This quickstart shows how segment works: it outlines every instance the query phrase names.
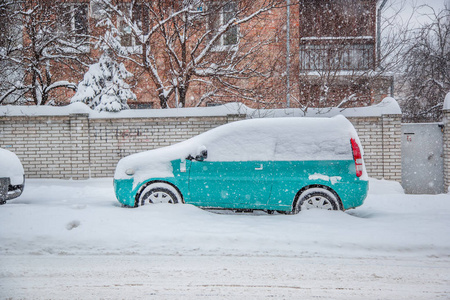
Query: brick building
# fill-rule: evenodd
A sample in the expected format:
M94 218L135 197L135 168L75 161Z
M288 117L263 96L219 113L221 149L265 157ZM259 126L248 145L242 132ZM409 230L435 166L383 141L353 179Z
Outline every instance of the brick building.
M312 102L316 99L335 106L346 100L350 102L343 105L368 105L379 101L389 94L390 78L378 75L377 68L378 64L376 50L377 42L377 10L378 0L340 0L336 1L322 0L301 0L299 8L300 23L299 30L299 84L305 98Z
M244 102L248 106L258 108L279 108L287 106L286 100L288 75L290 84L291 107L315 107L367 105L378 102L389 93L390 79L377 73L376 33L377 0L302 0L290 6L289 69L287 74L287 26L286 1L274 1L275 8L262 12L248 22L238 22L262 7L269 1L223 0L188 1L191 14L179 17L148 40L143 42L159 17L163 21L167 11L181 11L186 1L166 1L158 6L151 1L138 2L133 7L129 1L111 0L118 11L108 11L122 49L126 49L128 58L118 52L118 57L135 76L131 82L138 101L128 103L135 108L160 108L165 97L170 107L182 104L186 106L201 106L214 105L232 101ZM85 64L95 62L101 51L94 46L109 28L101 23L107 9L100 0L77 0L52 2L29 0L27 5L46 4L54 8L42 17L56 20L55 27L60 32L70 33L70 42L81 46L77 49L78 61ZM80 64L77 68L70 65L70 61L62 60L43 66L41 73L51 68L51 74L60 81L79 82L87 68ZM65 104L74 93L72 89L65 87L49 90L49 96L56 105ZM196 60L200 55L188 57L197 47L201 50L206 48L208 43L227 22L231 22L225 31L217 36L204 61ZM189 19L188 37L184 44L177 26L186 25ZM32 37L25 31L21 42L25 44L32 43ZM149 48L162 50L151 53L151 59L144 55ZM187 71L176 64L185 65L199 63ZM35 76L25 75L27 81L36 80ZM53 86L42 79L44 87ZM236 73L230 72L228 66L237 69ZM151 73L156 66L158 73Z

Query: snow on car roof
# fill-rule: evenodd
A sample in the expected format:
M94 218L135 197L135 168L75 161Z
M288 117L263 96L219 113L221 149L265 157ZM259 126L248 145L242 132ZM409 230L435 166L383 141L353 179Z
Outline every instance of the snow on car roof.
M348 159L350 151L348 145L350 138L358 137L351 123L344 116L337 116L332 118L277 118L245 120L218 127L198 137L200 143L206 147L209 153L208 161L228 161L275 160L315 160Z

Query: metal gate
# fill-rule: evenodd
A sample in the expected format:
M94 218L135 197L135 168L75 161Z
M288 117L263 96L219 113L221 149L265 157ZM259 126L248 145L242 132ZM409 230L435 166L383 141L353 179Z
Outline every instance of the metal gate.
M402 124L402 185L406 193L413 194L436 194L445 192L444 183L443 137L443 125L438 123L415 123L413 124Z

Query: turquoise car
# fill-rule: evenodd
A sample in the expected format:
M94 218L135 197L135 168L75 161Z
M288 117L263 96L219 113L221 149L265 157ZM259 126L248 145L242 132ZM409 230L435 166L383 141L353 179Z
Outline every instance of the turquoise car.
M240 210L259 210L297 213L302 210L313 208L333 210L345 210L362 205L368 191L368 178L364 164L362 147L356 132L351 123L342 115L331 118L267 118L238 121L220 126L183 142L166 147L130 155L120 160L115 171L114 182L116 197L124 206L135 207L150 203L186 203L201 207Z

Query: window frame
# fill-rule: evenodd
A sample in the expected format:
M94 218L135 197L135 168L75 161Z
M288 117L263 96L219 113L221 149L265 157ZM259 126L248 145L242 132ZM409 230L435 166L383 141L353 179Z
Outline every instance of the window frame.
M142 45L137 43L136 38L132 33L126 34L124 30L127 26L122 25L126 25L123 17L119 16L118 15L116 24L120 37L120 45L125 48L129 51L134 52L138 52L142 51ZM136 7L139 7L139 12L135 13L140 16L141 28L142 32L144 32L144 25L146 25L142 23L146 20L142 20L143 14L142 10L146 8L144 3L135 3L133 7L132 18L131 22L135 22L134 17L135 11L134 11ZM130 11L131 3L127 2L122 4L122 12L128 15ZM123 37L128 34L130 39L130 44L123 44Z
M237 51L239 45L240 39L240 27L236 25L230 28L219 37L212 47L212 51L216 52ZM228 13L232 13L233 17L237 13L239 8L237 1L218 1L218 5L220 5L220 9L212 12L209 18L208 25L208 30L213 30L213 32L225 24L225 15ZM233 38L236 42L233 44L229 44L225 43L225 40L230 33L228 32L231 30L235 30L235 33L233 34ZM225 11L227 5L233 5L233 8L228 11ZM218 24L215 24L214 20L218 20Z
M89 4L84 2L68 2L66 3L61 3L60 5L61 11L63 15L60 16L64 22L59 24L60 30L67 30L67 24L69 24L65 19L65 14L70 14L70 33L76 33L70 37L71 42L78 43L82 42L89 34ZM85 29L83 33L78 33L77 23L76 19L78 15L77 13L79 8L84 6L84 15L85 17L83 21L85 22L84 27ZM67 8L69 8L68 11L63 11ZM81 37L84 35L86 37Z
M11 20L8 16L16 9L20 8L20 4L16 3L11 6L6 5L0 9L1 16L0 21L2 21L2 33L0 39L0 50L5 52L5 53L11 50L19 50L23 45L23 31L22 27L23 25L21 20Z
M100 12L102 9L106 11L107 7L101 0L90 0L89 3L89 13L91 18L96 19L98 20L103 18L103 16Z

